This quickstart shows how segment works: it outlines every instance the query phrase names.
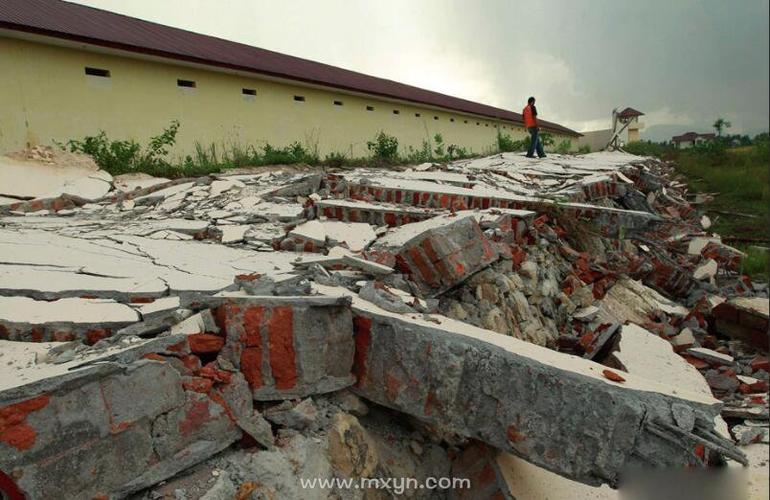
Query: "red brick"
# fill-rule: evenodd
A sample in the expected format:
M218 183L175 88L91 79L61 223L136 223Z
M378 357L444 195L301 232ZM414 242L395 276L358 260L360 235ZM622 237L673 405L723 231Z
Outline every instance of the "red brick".
M361 387L368 383L368 376L367 372L368 368L367 363L368 350L371 342L371 332L372 320L364 316L355 316L353 320L354 328L355 353L352 371L356 378L356 386Z
M293 388L296 384L297 377L296 366L296 355L293 342L293 309L289 306L272 308L268 323L268 344L271 369L276 388L283 390Z
M195 354L199 354L216 353L220 351L224 345L225 339L217 335L205 333L200 333L187 336L191 352Z

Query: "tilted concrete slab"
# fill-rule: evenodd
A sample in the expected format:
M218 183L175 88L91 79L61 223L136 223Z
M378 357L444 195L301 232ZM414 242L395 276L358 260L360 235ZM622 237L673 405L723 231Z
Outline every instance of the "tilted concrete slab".
M51 358L50 345L36 344L30 349L24 343L0 341L0 353L17 361L0 367L0 469L12 474L19 488L30 498L94 498L102 496L120 498L170 477L222 450L242 436L242 427L266 432L260 437L272 439L268 424L253 412L248 387L241 373L224 371L209 365L202 367L199 359L189 354L184 336L168 336L146 341L126 339L114 347L83 352L61 363Z
M354 392L375 402L412 415L424 421L467 437L474 438L521 457L536 465L587 484L608 483L614 487L625 468L633 466L683 467L703 464L696 452L698 445L742 458L733 445L716 434L713 423L721 408L720 401L701 393L678 389L627 373L615 373L601 365L439 316L397 315L358 299L353 302L356 343L355 371L357 378ZM675 409L690 413L695 423L692 429L681 428L673 416Z
M484 235L476 219L478 214L470 212L462 212L456 216L452 215L440 216L424 221L399 227L378 240L366 253L370 258L386 265L394 266L402 272L409 274L414 282L427 294L434 295L445 291L461 282L498 259L498 251Z

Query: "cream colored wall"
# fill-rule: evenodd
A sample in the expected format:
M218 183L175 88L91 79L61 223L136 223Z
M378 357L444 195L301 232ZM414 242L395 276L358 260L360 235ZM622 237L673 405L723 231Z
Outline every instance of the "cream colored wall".
M333 151L356 157L368 155L366 144L380 130L397 137L403 153L410 146L417 148L436 133L442 134L445 144L456 144L478 153L489 152L496 141L496 126L518 140L526 134L522 127L477 117L296 85L214 71L0 37L0 148L0 152L17 150L29 145L47 145L93 134L104 129L110 139L135 139L142 143L177 119L181 125L173 157L193 153L196 141L206 145L213 143L219 148L233 144L283 146L297 140L311 147L317 146L321 156ZM110 70L110 78L87 76L83 70L87 66ZM177 87L177 79L194 80L196 89ZM257 96L245 97L241 91L243 87L256 89ZM294 102L293 95L303 95L306 102ZM343 100L343 106L332 105L334 100ZM374 106L375 111L366 111L366 105ZM557 143L565 137L555 136Z

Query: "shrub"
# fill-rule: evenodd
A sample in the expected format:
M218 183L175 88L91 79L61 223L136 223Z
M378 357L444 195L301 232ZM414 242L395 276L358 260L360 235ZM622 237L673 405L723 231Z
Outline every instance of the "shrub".
M530 139L528 135L524 140L513 140L509 135L505 134L505 135L498 131L497 138L497 150L500 152L513 152L525 150L529 147Z
M387 135L381 130L375 137L373 141L367 141L367 149L372 153L374 159L388 163L392 163L398 160L398 141L395 137Z
M555 142L551 133L545 132L539 134L540 139L542 142L544 148L552 146L556 143Z
M667 153L671 153L674 149L673 147L665 143L654 143L650 141L634 141L625 145L622 149L628 153L643 156L654 156L659 157Z
M307 152L307 151L300 143L296 141L285 147L281 148L272 147L268 142L262 148L263 151L261 157L259 157L258 164L263 165L306 163L313 163L317 161L317 158Z
M423 139L421 149L416 149L412 146L408 146L406 155L404 158L405 163L423 163L432 161L433 157L432 156L431 147L429 142Z
M571 140L562 140L556 147L555 151L560 154L565 154L569 153L572 148L572 145Z
M347 158L345 154L340 152L333 152L326 155L323 162L325 165L333 167L339 167L343 165L347 162Z
M467 149L463 147L456 145L452 144L447 147L448 158L449 160L469 158L469 157L473 156L471 152L470 154Z
M580 154L587 154L591 152L591 146L586 144L578 148L577 153Z
M159 135L151 138L147 147L143 152L140 144L133 140L109 140L104 131L100 131L96 136L87 136L80 140L72 139L67 142L66 147L72 152L87 154L92 157L99 167L114 175L131 172L159 172L168 169L170 165L165 159L170 147L174 145L179 127L179 121L174 121Z
M445 146L443 141L443 137L440 133L434 134L434 142L436 146L433 151L437 159L441 160L445 159L446 154L445 153Z

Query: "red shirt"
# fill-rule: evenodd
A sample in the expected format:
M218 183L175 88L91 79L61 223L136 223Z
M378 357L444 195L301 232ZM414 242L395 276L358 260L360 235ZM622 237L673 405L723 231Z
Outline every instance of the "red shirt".
M532 108L529 104L523 109L524 128L538 127L536 116L533 115Z

